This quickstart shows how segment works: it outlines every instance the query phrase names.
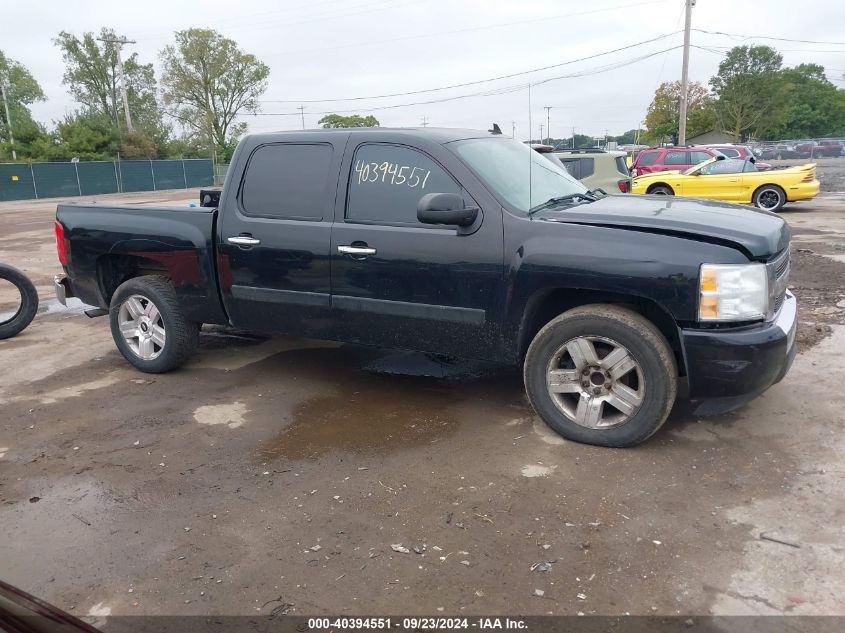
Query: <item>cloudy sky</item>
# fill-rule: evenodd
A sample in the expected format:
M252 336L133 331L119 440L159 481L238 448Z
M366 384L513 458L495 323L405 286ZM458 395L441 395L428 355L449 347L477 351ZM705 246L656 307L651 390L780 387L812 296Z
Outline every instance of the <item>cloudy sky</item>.
M34 117L47 123L76 108L62 83L63 61L52 40L61 29L80 34L107 26L138 42L129 49L138 53L141 61L158 63L158 51L172 40L172 31L189 27L212 27L232 39L271 66L270 84L262 103L263 116L246 118L252 132L300 128L299 104L305 105L305 125L313 128L323 112L338 111L375 115L384 126L417 126L424 120L436 126L485 128L495 120L507 134L514 125L517 137L527 138L529 126L535 138L550 106L552 136L569 136L571 129L591 135L618 134L641 123L657 84L680 78L684 0L520 0L288 0L284 1L150 0L128 3L94 0L76 2L31 0L27 2L4 2L0 18L0 50L27 66L45 90L48 100L33 107ZM833 0L699 0L693 12L693 28L726 34L692 32L692 48L690 78L704 82L716 71L723 50L744 43L767 43L781 50L786 66L811 61L824 65L830 78L845 88L845 1ZM458 84L462 86L431 92L420 92ZM372 96L416 93L382 99Z

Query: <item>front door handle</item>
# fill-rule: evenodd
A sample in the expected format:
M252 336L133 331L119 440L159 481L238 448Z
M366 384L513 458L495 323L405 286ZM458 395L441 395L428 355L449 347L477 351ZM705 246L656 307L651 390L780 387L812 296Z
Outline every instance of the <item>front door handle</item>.
M374 248L362 246L340 245L337 248L338 252L342 254L357 255L363 255L367 256L374 255L378 252Z
M259 239L254 238L250 236L245 236L235 236L227 238L228 243L240 246L253 246L258 245L261 243Z

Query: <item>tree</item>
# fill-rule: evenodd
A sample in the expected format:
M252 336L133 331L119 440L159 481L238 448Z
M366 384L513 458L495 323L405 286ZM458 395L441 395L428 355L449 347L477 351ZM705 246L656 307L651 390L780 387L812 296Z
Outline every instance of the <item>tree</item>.
M829 135L839 136L845 134L845 91L836 88L825 76L824 68L816 64L802 64L793 68L788 68L781 71L784 101L782 122L779 126L769 131L769 136L776 139L789 138L811 138Z
M210 29L188 29L175 33L176 46L167 46L160 53L163 69L161 81L165 105L169 114L202 139L207 139L226 157L230 155L239 138L246 130L246 123L236 123L235 118L242 113L257 113L260 108L258 98L266 91L269 67L254 56L240 50L235 42Z
M377 127L380 125L378 120L372 115L364 116L359 115L343 116L336 114L331 114L325 116L318 121L318 125L320 125L324 128L346 128L369 127Z
M84 33L82 39L63 30L53 42L61 49L66 68L63 79L74 99L81 104L86 112L107 117L119 134L123 135L126 131L118 71L119 46L107 40L123 39L111 29L103 27L97 36L91 32ZM153 65L139 63L137 52L125 57L123 62L128 104L134 128L163 144L167 141L169 130L163 123L161 110L156 100L156 83Z
M646 133L646 130L638 129L631 129L618 136L610 137L610 140L614 140L621 145L629 145L634 144L641 140Z
M5 109L0 102L0 157L10 160L12 153L11 136L9 132L9 122L11 121L12 134L15 139L14 148L19 158L32 158L34 150L33 146L46 137L46 131L32 117L28 106L45 98L41 87L24 66L17 62L8 58L0 50L0 83L4 88L9 111L9 120L6 119Z
M110 117L99 113L83 112L77 112L64 118L56 123L56 129L52 134L52 143L47 147L43 158L50 160L69 160L76 157L82 160L110 160L115 159L120 147L120 142L116 130Z
M740 46L731 49L719 66L718 73L710 79L710 85L717 100L715 104L716 115L723 130L733 136L735 140L745 140L750 136L760 137L779 125L784 115L782 107L783 103L784 84L780 72L783 57L774 49L767 46Z
M660 143L668 138L675 144L678 140L680 115L681 81L660 83L646 115L647 138L649 142ZM693 81L687 85L687 136L692 137L713 129L716 123L716 119L712 100L706 87L700 83Z

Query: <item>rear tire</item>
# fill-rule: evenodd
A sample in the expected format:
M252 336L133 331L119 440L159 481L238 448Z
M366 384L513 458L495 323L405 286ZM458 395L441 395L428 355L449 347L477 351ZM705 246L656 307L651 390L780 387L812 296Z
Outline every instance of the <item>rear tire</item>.
M655 185L646 192L653 195L665 195L674 196L674 192L672 188L667 185Z
M28 326L34 318L37 312L39 300L35 286L23 272L9 265L0 264L0 279L4 279L12 283L20 293L21 301L15 313L0 322L0 339L6 339L15 336Z
M112 336L118 349L127 361L144 373L162 373L170 371L184 364L197 348L199 329L196 324L186 319L179 305L176 294L170 282L164 277L152 275L130 279L119 286L112 298L110 308L110 320Z
M783 207L786 202L786 194L782 188L773 184L768 184L762 186L755 191L752 198L752 204L758 208L772 212L777 212Z
M529 400L537 413L550 427L566 438L574 441L608 447L631 447L648 439L663 425L674 403L677 391L677 369L674 356L666 339L652 323L632 310L617 306L596 304L575 308L558 316L541 329L529 346L524 365L524 381Z

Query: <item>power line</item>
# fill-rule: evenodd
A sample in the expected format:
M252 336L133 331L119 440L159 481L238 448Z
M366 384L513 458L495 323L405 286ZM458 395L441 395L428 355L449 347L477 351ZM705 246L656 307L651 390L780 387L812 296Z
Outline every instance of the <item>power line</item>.
M845 42L825 41L820 41L796 39L768 36L755 35L737 34L718 31L714 31L699 29L692 29L693 31L706 34L725 36L735 38L739 38L743 40L754 39L759 39L790 42L816 44L839 45L845 46Z
M348 11L344 12L344 8L302 16L303 19L291 21L263 21L253 24L227 26L227 31L238 32L245 32L258 30L275 29L287 26L295 26L312 23L316 21L323 21L341 18L348 18L376 11L400 8L414 4L418 4L426 0L406 0L397 2L393 0L377 0L377 2L347 7ZM172 31L167 32L163 31L147 37L147 39L161 39L172 36Z
M286 50L279 51L280 54L291 54L320 52L377 45L385 43L404 42L411 40L474 32L497 28L509 28L515 26L545 22L566 18L625 9L654 4L664 3L670 0L646 0L640 2L575 12L554 15L480 26L402 36L379 40L362 41L336 46Z
M626 60L583 71L537 80L531 82L483 91L423 101L349 110L336 110L312 113L318 115L370 112L387 110L405 107L434 104L481 96L495 96L523 90L530 86L536 86L563 79L582 77L614 70L637 63L664 53L670 50L680 49L683 45L679 45L666 49L664 49ZM299 112L287 112L273 113L260 112L240 115L244 117L273 116L299 116Z
M678 32L673 32L618 48L556 64L474 81L433 88L389 94L362 96L343 98L317 99L306 100L302 99L278 100L259 100L263 103L331 103L338 102L368 100L416 95L482 84L544 71L612 54L661 40L676 34Z

